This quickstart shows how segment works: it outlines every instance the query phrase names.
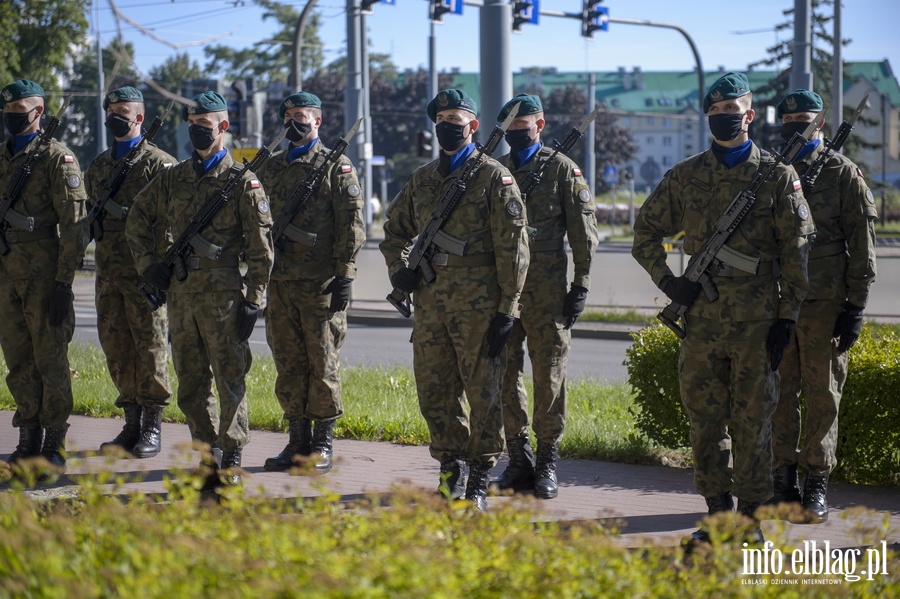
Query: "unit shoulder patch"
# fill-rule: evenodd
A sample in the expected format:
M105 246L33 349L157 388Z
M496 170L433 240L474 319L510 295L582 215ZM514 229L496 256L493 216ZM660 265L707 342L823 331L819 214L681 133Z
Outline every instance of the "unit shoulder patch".
M587 189L581 189L578 193L578 199L583 203L588 203L592 200L590 191Z
M506 205L506 210L508 214L514 217L522 216L521 215L523 212L523 205L519 200L515 199L509 201Z
M81 179L79 175L75 174L71 174L66 177L66 183L70 188L75 189L81 186Z

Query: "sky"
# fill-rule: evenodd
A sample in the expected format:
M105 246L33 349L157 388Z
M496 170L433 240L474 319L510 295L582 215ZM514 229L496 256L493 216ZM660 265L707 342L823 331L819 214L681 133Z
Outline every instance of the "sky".
M686 39L676 30L611 22L608 32L595 31L593 41L581 37L579 20L541 15L539 25L524 25L522 33L512 34L512 67L515 72L527 67L555 67L560 71L613 71L621 67L673 71L694 69L695 61ZM748 65L767 56L766 48L793 35L792 29L776 33L774 26L785 21L783 10L793 7L793 0L753 0L746 2L698 0L605 0L611 17L674 24L686 30L698 48L704 70L744 70ZM244 48L271 37L279 28L273 20L262 21L262 9L249 0L114 0L120 12L168 43L157 41L125 22L121 23L123 37L136 47L136 65L145 73L177 52L187 52L204 66L203 45L212 43ZM370 52L388 54L401 69L428 65L428 0L394 0L395 5L377 4L367 19ZM888 58L895 73L900 75L900 41L896 32L900 18L900 0L844 0L842 36L853 40L844 50L844 61L878 61ZM479 71L479 7L466 5L462 15L445 15L443 23L435 26L438 70ZM322 17L321 37L327 62L343 55L346 36L345 0L319 0L315 9ZM104 46L118 34L109 0L95 0L90 19L92 35L99 31ZM573 13L581 11L581 0L541 0L541 9ZM302 9L308 0L281 0ZM176 49L166 43L187 44Z

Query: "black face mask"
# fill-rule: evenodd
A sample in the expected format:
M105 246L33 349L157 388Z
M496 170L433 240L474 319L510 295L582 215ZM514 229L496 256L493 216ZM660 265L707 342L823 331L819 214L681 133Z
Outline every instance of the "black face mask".
M214 129L194 124L189 125L189 137L192 144L197 150L206 150L211 146L217 137L213 135Z
M6 129L10 132L11 135L20 135L34 120L30 117L30 113L36 110L36 107L24 113L3 112L3 118Z
M442 149L448 152L456 152L462 145L466 138L463 134L466 125L460 125L447 121L443 121L437 124L435 129L439 144Z
M287 130L286 135L287 139L294 143L299 142L306 138L311 130L311 124L294 120L289 120L284 125Z
M746 113L738 113L736 114L719 114L708 116L709 127L711 132L716 140L723 141L731 141L743 132L743 119Z
M512 151L518 152L530 146L535 142L534 138L530 136L531 128L526 129L506 130L505 138Z
M105 127L112 133L114 137L119 138L125 137L130 132L131 126L131 121L120 115L112 113L108 116L105 122Z
M789 141L795 133L801 136L809 125L809 122L791 121L793 122L782 123L781 136L784 141Z

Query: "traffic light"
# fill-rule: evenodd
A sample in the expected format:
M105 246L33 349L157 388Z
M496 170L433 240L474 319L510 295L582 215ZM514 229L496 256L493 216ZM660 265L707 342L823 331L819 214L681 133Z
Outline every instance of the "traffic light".
M430 19L436 23L442 23L443 15L454 10L452 9L448 0L431 0L430 5Z
M426 130L420 130L417 135L417 156L421 158L431 158L433 150L433 132Z
M523 1L517 0L513 3L513 23L512 28L514 32L521 32L522 25L531 21L531 11L535 9L535 4L533 1L521 0Z
M361 0L361 12L367 14L374 14L373 5L379 3L381 0Z
M606 21L599 18L603 16L608 20L608 10L604 8L599 7L603 0L583 0L582 21L582 36L588 38L592 38L594 30L606 30Z

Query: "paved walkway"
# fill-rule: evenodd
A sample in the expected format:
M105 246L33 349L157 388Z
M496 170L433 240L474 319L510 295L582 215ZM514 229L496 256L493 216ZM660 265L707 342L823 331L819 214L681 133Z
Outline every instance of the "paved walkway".
M660 466L639 466L584 460L562 459L559 465L560 493L557 499L545 501L524 497L540 511L540 518L550 520L599 520L622 528L622 542L631 547L648 541L673 546L692 532L706 511L704 500L693 492L691 471ZM247 496L316 497L326 488L346 500L390 492L396 485L435 488L438 477L438 466L425 448L384 443L337 439L334 444L336 465L330 474L315 476L294 476L283 473L267 473L262 468L265 458L277 454L287 441L284 434L255 431L243 455ZM121 428L122 420L73 416L67 442L71 455L67 474L83 474L110 468L130 481L119 492L161 494L165 493L164 478L175 471L195 468L199 455L190 450L190 437L186 425L164 423L163 428L164 451L156 458L141 460L114 460L93 454L102 442L113 438ZM877 524L887 517L892 529L884 540L891 544L900 544L900 490L832 483L828 494L832 509L830 521L817 525L785 525L787 538L792 544L801 545L804 540L829 541L832 547L854 547L873 542L856 534L858 523ZM11 427L12 411L0 411L0 460L9 456L17 441ZM875 511L861 520L841 517L848 509L863 506ZM77 492L73 479L63 476L56 484L55 492ZM766 520L762 530L770 532L783 523ZM496 476L505 466L505 459L493 470ZM512 498L490 498L489 505Z

